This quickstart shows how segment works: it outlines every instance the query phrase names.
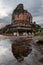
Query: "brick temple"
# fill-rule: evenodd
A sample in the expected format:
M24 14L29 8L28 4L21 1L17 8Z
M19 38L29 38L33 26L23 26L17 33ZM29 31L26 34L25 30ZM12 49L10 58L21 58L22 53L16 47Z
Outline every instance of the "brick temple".
M6 35L10 35L21 36L30 36L28 35L33 33L31 32L35 33L34 29L36 29L40 28L40 26L34 22L33 24L32 20L32 16L31 13L24 9L24 8L23 4L21 4L17 5L17 6L14 10L12 14L12 18L11 16L12 20L11 18L11 24L5 26L4 28L0 29L0 34Z
M18 31L19 35L22 35L26 33L29 34L29 32L32 32L31 23L32 25L32 15L26 10L24 8L23 4L19 4L13 12L12 17L12 25L15 25L16 28L15 29L16 34Z

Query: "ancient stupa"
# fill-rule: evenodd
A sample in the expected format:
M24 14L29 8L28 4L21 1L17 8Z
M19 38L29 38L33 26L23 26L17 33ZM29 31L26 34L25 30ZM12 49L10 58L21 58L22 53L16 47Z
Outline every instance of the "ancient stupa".
M32 34L32 27L31 29L32 19L32 15L26 10L24 8L23 4L19 4L15 9L13 12L12 17L12 25L16 26L15 27L15 29L14 29L17 34L18 31L19 35L23 35L24 32L24 34L27 33L27 35L30 31Z

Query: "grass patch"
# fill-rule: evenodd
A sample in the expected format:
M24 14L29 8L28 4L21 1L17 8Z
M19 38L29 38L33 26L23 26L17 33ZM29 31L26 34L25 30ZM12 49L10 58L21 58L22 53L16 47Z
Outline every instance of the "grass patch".
M42 45L43 45L43 40L39 40L37 43L37 44Z
M39 32L40 33L36 33L35 36L40 36L38 35L43 36L43 33Z

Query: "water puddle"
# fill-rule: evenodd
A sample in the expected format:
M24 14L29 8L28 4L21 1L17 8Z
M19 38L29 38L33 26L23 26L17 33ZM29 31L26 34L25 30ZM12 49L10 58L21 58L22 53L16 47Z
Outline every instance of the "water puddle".
M10 40L8 39L5 40L0 40L0 65L41 65L39 61L38 61L41 55L41 54L38 50L37 46L35 46L35 45L31 43L32 51L28 56L24 58L24 61L20 62L17 61L16 58L15 59L11 51L11 44L12 44Z

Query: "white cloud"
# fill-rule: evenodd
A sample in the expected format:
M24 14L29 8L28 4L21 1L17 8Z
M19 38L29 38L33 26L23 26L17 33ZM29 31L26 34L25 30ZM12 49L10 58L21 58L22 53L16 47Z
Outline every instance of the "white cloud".
M8 16L8 12L10 11L10 8L5 5L4 5L2 0L0 0L0 18L3 18L4 16Z
M38 17L33 17L33 23L34 21L39 24L43 24L43 16L38 16L40 17L36 16Z

